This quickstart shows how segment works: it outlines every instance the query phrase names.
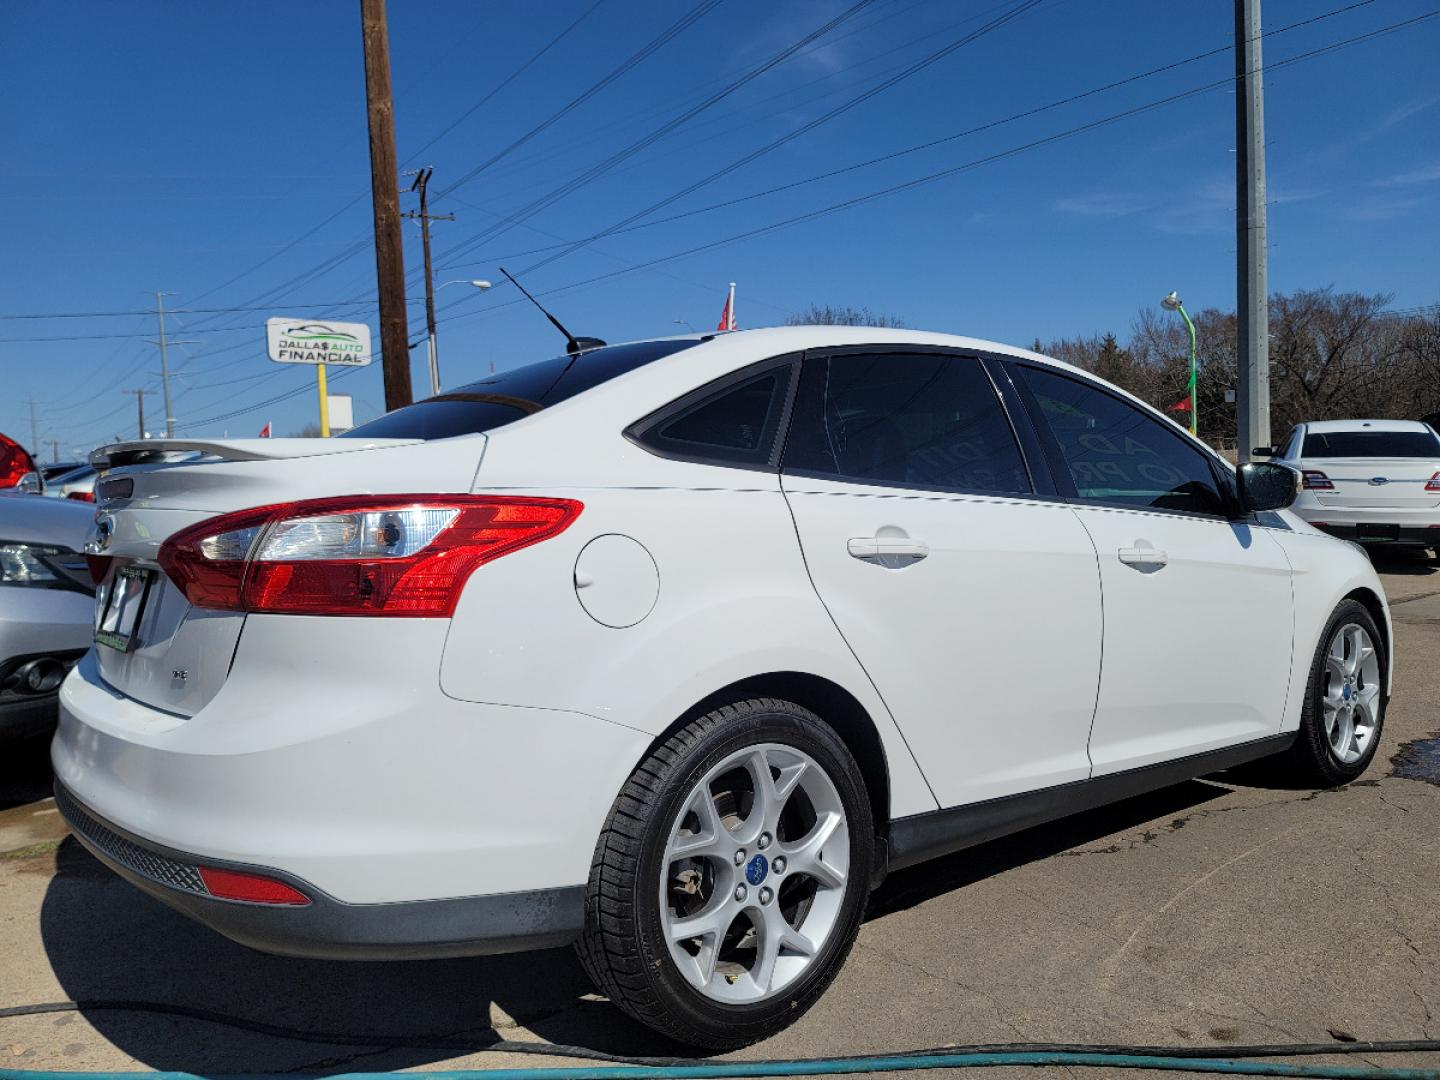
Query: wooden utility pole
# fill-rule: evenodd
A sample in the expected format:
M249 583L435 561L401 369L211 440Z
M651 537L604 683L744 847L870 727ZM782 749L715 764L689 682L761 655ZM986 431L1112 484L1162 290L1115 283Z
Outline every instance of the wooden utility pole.
M388 412L409 404L413 401L410 375L403 249L399 203L398 179L385 0L360 0L366 84L381 346L386 408Z
M129 389L121 392L135 395L137 403L137 438L144 440L147 436L146 432L143 398L146 394L150 394L154 392L143 389Z
M454 215L429 215L427 189L434 169L427 166L417 171L415 180L410 189L419 195L419 212L407 212L404 217L418 219L421 223L426 305L428 362L432 396L440 394L440 383L430 236L430 221L435 220L454 221Z

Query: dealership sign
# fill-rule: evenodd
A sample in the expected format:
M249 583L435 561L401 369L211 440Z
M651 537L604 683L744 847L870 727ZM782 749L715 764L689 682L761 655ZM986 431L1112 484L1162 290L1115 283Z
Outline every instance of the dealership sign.
M268 355L273 362L320 365L365 366L371 363L371 342L369 325L362 323L325 322L301 319L273 318L267 320Z

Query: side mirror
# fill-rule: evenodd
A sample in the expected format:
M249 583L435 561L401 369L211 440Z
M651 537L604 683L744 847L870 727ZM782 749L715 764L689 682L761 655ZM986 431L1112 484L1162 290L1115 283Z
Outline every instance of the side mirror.
M1259 457L1276 457L1280 455L1280 448L1273 446L1263 446L1253 448L1251 452L1252 456Z
M1286 466L1270 462L1250 462L1239 465L1236 471L1238 496L1243 509L1248 512L1272 511L1287 508L1294 502L1301 489L1302 477L1298 471Z

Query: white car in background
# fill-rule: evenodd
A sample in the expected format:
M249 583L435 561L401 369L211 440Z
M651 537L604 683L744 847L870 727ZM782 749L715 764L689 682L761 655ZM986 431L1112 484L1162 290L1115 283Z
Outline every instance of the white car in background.
M125 878L187 914L261 950L315 957L439 957L576 943L588 972L618 1006L667 1035L709 1048L742 1046L793 1022L824 991L850 950L871 890L887 872L1104 803L1261 758L1318 786L1355 780L1376 753L1389 689L1392 634L1382 587L1364 554L1287 514L1299 475L1273 462L1233 467L1155 410L1083 372L1033 353L962 337L871 328L801 327L675 338L588 349L515 369L408 406L333 440L155 441L103 447L93 554L102 573L95 646L66 681L53 757L59 806L82 843Z
M1440 548L1440 434L1426 422L1398 420L1342 420L1304 423L1296 426L1280 447L1274 449L1273 460L1301 472L1304 487L1291 510L1324 532L1360 543Z

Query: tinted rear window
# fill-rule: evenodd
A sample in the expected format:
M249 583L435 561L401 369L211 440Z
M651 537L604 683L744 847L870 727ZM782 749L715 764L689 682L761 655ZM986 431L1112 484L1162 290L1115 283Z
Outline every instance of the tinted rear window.
M1366 431L1339 431L1324 433L1308 433L1305 437L1302 458L1374 457L1387 458L1423 457L1428 458L1440 457L1440 438L1433 434L1424 432Z
M562 356L513 369L412 404L357 427L339 437L437 439L488 431L512 422L581 393L622 374L699 343L692 338L608 346L572 356Z

